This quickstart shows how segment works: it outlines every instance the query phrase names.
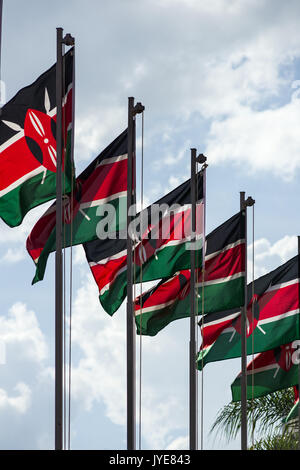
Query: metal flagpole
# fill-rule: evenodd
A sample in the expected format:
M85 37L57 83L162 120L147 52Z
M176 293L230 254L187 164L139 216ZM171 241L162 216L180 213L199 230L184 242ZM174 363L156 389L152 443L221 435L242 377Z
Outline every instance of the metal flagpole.
M247 368L247 307L248 303L247 288L247 207L252 206L255 202L250 196L245 201L245 192L240 192L240 210L245 212L245 274L244 289L245 303L241 310L241 450L247 450L247 374L246 376Z
M56 127L56 151L57 155L56 178L56 244L55 267L55 450L63 450L63 286L62 243L62 165L63 143L62 132L63 128L62 115L63 85L63 63L64 45L70 46L74 44L74 38L69 34L63 37L63 28L57 28L57 52L56 75L56 104L57 108Z
M57 28L57 53L56 76L56 101L57 107L56 134L57 156L56 183L56 245L55 268L55 450L62 450L63 446L63 428L62 424L63 416L63 308L62 285L62 168L61 170L62 162L62 72L63 42L63 28Z
M247 450L247 388L246 380L247 358L247 347L246 343L247 339L246 332L247 301L247 209L245 203L245 192L240 192L240 210L245 212L245 275L244 280L245 290L244 288L245 301L244 299L245 304L242 308L241 313L241 377L241 450Z
M191 244L191 266L190 289L190 308L191 312L190 317L190 355L189 359L190 365L190 377L189 381L190 393L190 410L189 425L190 429L189 438L190 450L197 450L198 444L197 414L198 409L197 396L196 346L196 296L195 291L196 287L195 276L195 249L192 248L195 243L196 237L196 149L192 147L191 152L191 207L192 211Z
M197 159L198 163L202 163L201 172L203 176L203 202L204 206L203 211L203 237L202 260L202 284L201 295L202 297L201 302L202 324L203 326L203 320L205 309L205 293L204 289L205 275L205 261L206 239L206 169L208 165L206 164L207 158L202 154L200 154ZM204 367L202 367L201 376L201 450L205 449L204 448ZM198 374L198 367L197 372Z
M206 158L202 153L197 158L196 154L197 150L194 148L191 149L191 207L192 215L191 238L191 266L190 289L190 354L189 361L190 365L189 370L189 399L190 403L189 410L189 438L190 450L198 450L198 392L197 385L196 348L196 332L197 328L196 321L196 280L195 271L196 267L195 250L195 244L197 244L197 233L196 229L198 224L196 224L196 169L197 163L205 164ZM205 205L205 166L203 172L203 197ZM205 253L204 255L205 245L205 240L203 240L202 254L203 252L202 261L204 267Z
M135 200L135 188L136 184L135 165L135 115L144 112L144 107L141 103L137 103L134 107L134 98L129 96L128 101L128 158L127 181L127 329L126 333L127 339L127 450L136 450L136 346L135 329L132 288L133 288L133 241L128 229L133 218L131 211L131 207Z

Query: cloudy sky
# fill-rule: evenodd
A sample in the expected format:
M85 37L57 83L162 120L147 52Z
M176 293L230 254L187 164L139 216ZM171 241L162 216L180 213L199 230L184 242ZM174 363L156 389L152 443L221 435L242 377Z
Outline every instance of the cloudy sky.
M127 96L133 96L145 105L145 203L151 203L189 177L190 147L196 147L208 157L207 184L207 231L212 230L239 210L239 190L255 198L255 276L262 275L296 254L296 237L300 232L300 222L298 217L300 160L300 34L299 25L300 5L297 0L118 0L74 0L70 2L31 0L4 0L1 74L6 86L6 96L9 100L20 88L30 83L54 63L56 51L56 27L61 26L76 37L76 166L78 173L114 138L127 126ZM0 322L1 363L0 368L0 449L44 449L53 447L54 432L54 258L49 261L45 280L31 287L34 265L25 250L25 240L35 221L46 210L44 205L30 212L19 228L9 229L0 222L1 307ZM79 246L75 251L73 302L73 355L71 444L73 449L120 449L126 447L126 401L125 310L123 305L112 319L100 307L97 290ZM142 447L156 449L186 449L188 444L188 320L181 320L170 325L156 337L143 339L142 432ZM227 443L220 437L208 433L219 408L230 401L230 385L240 368L239 359L207 365L204 372L204 449L239 448L239 439ZM252 223L249 222L249 255L252 256Z

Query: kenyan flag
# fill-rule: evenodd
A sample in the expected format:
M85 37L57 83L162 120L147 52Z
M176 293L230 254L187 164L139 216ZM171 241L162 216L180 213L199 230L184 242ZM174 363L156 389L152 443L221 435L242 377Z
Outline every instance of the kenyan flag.
M135 273L134 278L135 282L140 282L142 266L143 281L148 281L168 277L177 271L190 267L190 252L189 248L191 236L191 213L190 180L188 180L145 210L136 217L134 224L140 234L140 239L135 242L133 260ZM127 276L127 260L126 239L119 238L118 240L97 240L84 244L87 259L100 292L100 301L105 311L111 315L119 308L126 296ZM197 234L202 234L203 208L203 176L199 172L198 181L198 187L199 201L196 212L196 228ZM199 250L197 250L196 262L200 265L202 257L201 240L199 240Z
M198 304L198 313L202 312L202 294L204 301L204 313L208 313L241 306L244 302L245 220L245 214L241 212L232 217L212 232L206 238L206 247L204 285L202 282L202 269L196 269ZM154 336L172 321L190 316L190 270L182 270L171 278L162 280L154 287L135 300L135 309L137 333Z
M285 423L289 422L291 420L295 419L299 417L299 386L297 385L293 387L294 391L294 404L285 420Z
M56 65L54 65L31 85L22 89L6 104L2 108L0 126L0 147L1 151L0 174L0 217L11 227L19 225L29 210L43 203L56 197ZM74 49L71 49L64 57L65 80L64 85L63 111L64 129L63 136L65 152L63 154L63 179L68 192L71 187L71 140L73 105L73 61Z
M127 129L119 136L103 151L96 158L77 178L73 194L66 195L63 204L63 217L64 225L63 234L66 246L79 244L97 238L97 224L105 215L100 216L98 213L99 207L105 204L111 205L115 212L115 217L110 222L107 232L111 235L118 231L126 229L127 172ZM56 250L56 203L54 203L36 223L27 240L27 249L36 265L36 273L33 283L43 279L49 254Z
M252 282L248 286L247 335L247 354L256 353L266 351L299 338L299 256L296 256L278 268L254 281L254 296L252 296ZM203 318L202 335L202 343L198 358L198 367L200 370L205 363L240 357L241 351L241 315L239 310L227 310L229 311L208 314Z
M250 399L266 395L270 393L290 387L298 383L298 365L292 363L292 356L295 349L290 342L289 344L279 346L271 350L260 353L247 365L247 398ZM232 401L241 401L241 375L240 373L231 385L232 395Z

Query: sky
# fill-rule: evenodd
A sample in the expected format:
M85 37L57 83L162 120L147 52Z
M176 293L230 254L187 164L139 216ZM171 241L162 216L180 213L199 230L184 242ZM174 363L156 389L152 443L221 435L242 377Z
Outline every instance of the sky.
M298 216L300 160L300 34L299 25L300 5L297 0L135 0L75 0L71 2L31 0L4 0L1 72L8 100L21 88L31 83L56 61L56 27L62 27L76 38L76 93L75 160L78 175L127 125L127 100L130 95L144 104L144 204L152 203L190 176L190 148L195 147L207 156L207 233L239 211L239 192L244 191L255 199L254 228L254 277L259 276L278 266L296 254L300 223ZM0 222L1 309L0 313L0 369L0 449L51 449L54 445L54 257L50 256L44 281L31 286L35 268L25 248L25 241L33 225L49 205L43 205L29 212L20 227L12 229ZM100 307L97 289L80 246L74 249L72 319L71 449L126 449L126 380L125 305L111 318ZM155 337L142 339L142 449L188 449L188 376L189 322L185 319L172 323ZM204 375L204 449L239 449L240 438L228 442L221 436L209 432L219 410L231 400L230 385L240 370L240 360L236 359L206 365ZM250 208L248 230L248 276L252 280L252 210ZM141 121L137 125L137 159L141 158ZM140 187L140 166L138 162L138 187ZM141 341L137 338L137 359Z

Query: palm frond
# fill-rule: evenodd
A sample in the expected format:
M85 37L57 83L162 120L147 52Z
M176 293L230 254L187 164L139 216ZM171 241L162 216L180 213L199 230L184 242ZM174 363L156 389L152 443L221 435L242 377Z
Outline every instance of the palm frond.
M291 432L290 433L278 434L268 436L255 442L253 446L249 448L252 450L298 450L298 436Z
M266 433L270 434L278 432L282 429L282 422L289 412L294 402L293 388L282 390L265 396L248 400L247 405L247 412L249 433L256 431L260 436ZM241 427L241 402L231 402L220 410L212 427L210 433L214 432L225 437L228 441L236 437Z

